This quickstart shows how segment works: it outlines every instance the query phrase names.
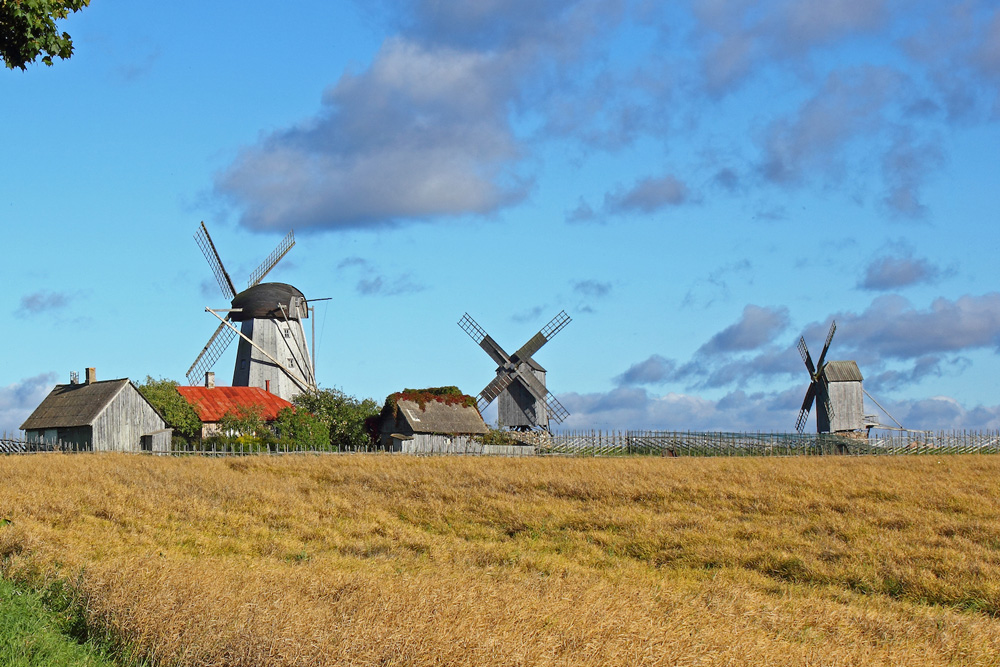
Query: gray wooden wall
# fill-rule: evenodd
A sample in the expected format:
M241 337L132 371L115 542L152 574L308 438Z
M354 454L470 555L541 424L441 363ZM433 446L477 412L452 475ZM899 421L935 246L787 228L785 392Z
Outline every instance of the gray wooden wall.
M311 361L303 327L301 321L293 320L288 322L265 319L255 319L242 322L241 331L281 363L307 379L312 377ZM271 393L290 401L303 391L285 372L244 339L240 337L232 385L268 388L268 380Z
M141 451L141 435L163 430L166 426L163 420L130 383L126 383L92 425L92 445L94 451Z
M827 386L830 401L834 409L834 416L831 423L823 404L822 395L818 396L817 424L819 432L831 432L855 430L864 428L863 401L863 391L861 382L830 382Z
M525 426L530 427L536 426L548 427L548 416L545 404L536 400L519 381L515 380L498 397L498 425L502 428ZM534 375L539 379L544 387L546 380L546 373L542 371L533 371Z

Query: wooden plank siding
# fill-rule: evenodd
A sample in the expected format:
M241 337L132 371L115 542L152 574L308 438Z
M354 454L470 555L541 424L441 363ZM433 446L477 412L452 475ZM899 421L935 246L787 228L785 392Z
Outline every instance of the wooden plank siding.
M92 443L94 451L141 451L141 436L166 428L165 422L156 412L134 386L130 382L124 384L120 390L92 424Z
M823 395L819 396L817 417L818 423L818 430L822 432L833 432L859 430L864 428L863 399L862 382L830 382L824 386L829 394L829 399L834 411L834 415L831 421L824 406ZM821 391L825 383L820 383Z
M518 427L532 427L536 426L548 427L548 417L546 405L542 402L537 401L531 393L523 386L521 382L515 379L498 397L498 423L501 428ZM544 387L546 380L546 371L531 370Z
M311 360L303 326L300 320L280 321L265 319L245 320L241 326L241 332L295 373L307 379L312 377ZM302 388L284 371L244 339L240 337L232 385L265 388L273 394L290 401L302 392Z

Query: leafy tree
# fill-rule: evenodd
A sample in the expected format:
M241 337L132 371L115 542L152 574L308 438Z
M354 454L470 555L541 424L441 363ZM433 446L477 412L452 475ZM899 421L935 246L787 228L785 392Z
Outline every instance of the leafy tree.
M145 382L137 387L143 395L157 410L164 419L169 427L173 428L176 435L180 436L190 443L200 438L202 423L193 407L177 392L178 382L164 378L158 379L147 376Z
M372 442L365 427L366 420L379 415L380 407L375 400L368 398L360 400L337 389L323 389L314 394L306 393L298 395L293 401L296 407L313 415L328 427L329 435L329 443L340 449L367 449Z
M72 39L68 33L57 31L56 19L62 19L90 4L90 0L0 0L0 55L8 69L18 68L25 70L27 64L33 62L43 53L42 62L50 67L53 63L53 56L67 60L73 53Z
M316 451L328 450L330 446L330 433L327 424L314 415L303 409L293 410L285 407L279 413L276 423L279 443L282 447L295 450Z

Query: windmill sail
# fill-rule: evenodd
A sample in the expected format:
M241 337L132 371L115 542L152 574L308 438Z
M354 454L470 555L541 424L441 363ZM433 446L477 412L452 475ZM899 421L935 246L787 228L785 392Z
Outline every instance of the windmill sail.
M554 318L513 355L512 359L521 360L526 360L536 353L544 344L550 340L570 322L571 318L563 311L562 311Z
M236 335L234 331L222 322L213 334L186 374L187 379L192 385L200 383L205 373L212 368L217 360L226 350Z
M225 297L230 300L234 298L236 291L232 281L221 260L213 242L203 221L202 221L199 229L194 236L195 240L202 251L212 270Z
M499 396L501 392L509 386L513 380L513 375L507 373L503 373L498 375L482 390L477 398L477 406L481 413L493 400Z
M458 323L463 330L500 366L510 363L511 359L506 353L501 346L495 342L477 322L466 312Z
M253 287L260 283L263 279L291 249L295 245L294 232L292 229L283 239L271 254L254 271L250 276L248 280L248 288Z
M833 320L820 355L817 365L814 365L804 338L800 337L797 347L810 376L810 382L796 421L795 427L797 432L802 433L817 395L821 395L822 407L826 414L827 422L832 423L834 418L834 408L829 396L828 382L825 373L825 359L836 330L836 322Z

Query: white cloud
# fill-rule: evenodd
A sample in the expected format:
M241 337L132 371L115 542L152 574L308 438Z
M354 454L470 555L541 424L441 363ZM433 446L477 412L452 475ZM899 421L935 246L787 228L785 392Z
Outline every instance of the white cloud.
M17 437L20 426L41 402L56 383L57 374L50 372L37 375L0 388L0 434L7 434Z
M241 224L258 229L297 227L343 228L469 213L486 214L524 199L529 184L511 171L520 152L504 110L512 94L510 63L493 54L428 47L399 38L387 41L369 69L359 74L346 74L325 95L323 112L298 127L271 135L257 145L243 150L234 163L216 177L216 192L234 202L242 212Z

